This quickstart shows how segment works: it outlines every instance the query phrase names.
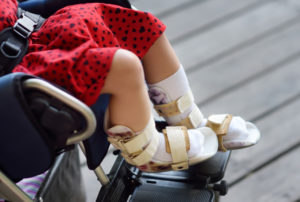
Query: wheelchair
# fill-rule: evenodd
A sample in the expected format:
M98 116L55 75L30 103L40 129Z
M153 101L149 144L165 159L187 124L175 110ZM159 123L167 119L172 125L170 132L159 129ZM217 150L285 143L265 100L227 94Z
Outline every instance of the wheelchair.
M77 100L56 87L41 79L19 73L14 73L0 77L1 105L1 123L3 124L1 138L1 155L0 196L10 201L31 201L26 194L16 186L14 182L25 177L30 177L43 172L50 168L48 176L36 196L35 201L46 201L44 195L57 174L59 166L63 168L63 158L67 159L67 155L73 155L68 150L73 149L71 145L80 144L86 154L89 167L95 170L96 175L102 184L102 186L96 201L198 201L215 201L216 196L227 194L227 186L225 181L218 182L223 178L231 152L219 152L213 158L194 166L185 171L173 171L158 173L150 173L142 172L125 162L123 158L115 152L118 156L108 176L103 171L100 166L109 146L105 139L106 135L103 129L104 114L109 101L109 95L101 95L96 104L89 109ZM58 140L50 147L44 137L63 136L61 132L70 131L69 127L73 133L67 135L66 145L61 146ZM43 110L42 116L37 116L40 103L49 103ZM67 114L75 120L75 124L67 118L59 118L58 112ZM166 123L161 121L156 121L158 129L163 128ZM61 93L74 101L70 102L61 98ZM51 151L54 144L59 153ZM8 139L5 134L11 134ZM59 128L56 124L59 119ZM62 151L66 153L61 156Z
M143 172L125 162L118 151L113 152L118 156L107 176L101 167L101 163L107 152L109 145L106 139L107 136L103 128L104 115L110 99L110 95L101 95L95 104L90 108L66 92L61 88L39 78L21 73L10 73L0 77L0 118L1 124L0 147L0 197L8 201L73 201L80 200L80 189L68 189L60 190L59 183L68 183L63 177L73 172L74 178L70 177L70 184L80 185L80 167L78 161L78 153L76 145L80 145L81 150L85 153L89 169L94 170L97 177L102 185L96 200L105 202L110 201L115 202L130 201L134 202L143 201L206 201L217 201L219 196L227 193L227 186L226 181L222 180L230 157L230 152L219 152L213 157L184 171L173 171L157 173L149 173ZM22 179L35 176L47 171L46 177L33 200L15 184ZM167 124L163 121L156 121L157 129L161 130Z

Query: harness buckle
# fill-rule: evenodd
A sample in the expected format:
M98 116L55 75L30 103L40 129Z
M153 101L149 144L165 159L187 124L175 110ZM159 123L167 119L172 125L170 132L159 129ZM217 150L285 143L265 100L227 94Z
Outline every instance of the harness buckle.
M23 12L21 15L21 16L16 22L13 27L14 32L16 33L23 38L28 38L33 31L37 23L35 22L24 14Z

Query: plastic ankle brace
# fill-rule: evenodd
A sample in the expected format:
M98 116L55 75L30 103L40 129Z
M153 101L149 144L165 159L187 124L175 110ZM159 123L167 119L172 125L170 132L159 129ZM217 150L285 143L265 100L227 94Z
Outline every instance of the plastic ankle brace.
M137 135L132 132L132 130L125 126L118 125L113 127L108 130L109 138L108 136L108 141L118 149L119 149L123 152L121 154L127 162L131 164L136 166L140 166L148 164L152 159L154 155L157 150L159 142L159 135L155 127L153 118L152 117L149 123L143 131ZM171 127L167 127L165 130L165 136L167 144L166 150L170 152L174 163L169 163L173 170L180 170L188 168L188 159L187 152L189 149L189 140L187 131L186 127L178 127L175 126ZM156 162L159 163L165 164L164 162Z
M167 117L174 116L184 112L185 111L191 106L194 104L194 97L190 89L187 93L176 100L166 104L156 105L154 107L157 112L160 116ZM199 107L195 107L192 111L186 118L179 122L174 125L180 126L183 125L190 129L195 128L199 126L203 118L203 114L201 112L198 108Z
M224 147L223 142L223 136L224 136L228 133L229 127L231 121L233 116L230 114L220 114L216 115L211 115L209 116L207 121L206 126L212 129L216 134L218 139L219 147L219 151L221 151L225 152L228 150Z
M156 151L159 141L157 132L155 128L155 124L152 116L150 121L142 132L138 134L136 134L129 128L125 126L119 125L113 127L107 130L109 135L108 140L114 147L121 150L124 157L129 158L133 161L137 161L133 165L140 164L139 158L133 158L136 157L143 157L146 162L148 158L150 161L152 157Z

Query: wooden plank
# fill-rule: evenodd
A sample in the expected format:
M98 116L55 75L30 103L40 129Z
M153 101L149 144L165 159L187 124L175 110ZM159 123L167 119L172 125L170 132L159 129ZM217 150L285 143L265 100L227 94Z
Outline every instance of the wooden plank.
M222 202L241 202L239 201L248 202L258 201L261 202L267 201L278 202L289 202L298 200L300 197L300 190L299 183L300 179L299 170L299 158L300 148L299 148L289 153L277 161L275 162L251 176L247 179L230 189L228 195L222 198Z
M275 1L264 5L261 7L245 14L245 15L239 17L206 32L196 36L187 39L181 43L174 45L174 48L182 62L187 69L199 63L202 63L215 57L219 57L219 55L234 48L247 41L259 36L275 27L287 22L298 16L297 13L294 9L284 5L277 1Z
M285 4L290 7L298 11L299 13L300 9L299 11L300 7L300 1L298 0L292 0L288 1L283 1L280 3Z
M298 59L289 64L288 64L281 68L275 70L266 75L255 80L233 91L229 92L225 95L201 107L204 114L221 113L228 113L228 112L242 116L249 120L253 119L260 114L276 106L281 103L285 100L296 95L299 91L298 87L300 86L300 79L299 57Z
M192 6L184 9L180 10L172 15L160 18L167 26L166 34L171 42L174 40L178 40L186 35L184 34L190 33L195 31L199 32L204 29L206 29L214 24L222 23L226 19L231 18L247 10L260 5L268 1L256 0L249 0L245 1L235 0L228 0L224 1L216 0L211 0L207 1L199 1Z
M291 63L247 84L241 88L229 93L215 101L208 104L203 107L202 110L205 114L218 113L224 113L229 112L235 114L241 115L247 119L251 119L281 104L286 100L299 94L299 89L296 87L300 86L300 70L299 66L300 60L298 59ZM267 161L286 149L299 140L295 137L291 137L299 124L300 117L296 115L292 112L299 111L300 107L298 105L291 107L287 114L280 112L277 118L270 119L270 121L263 120L259 128L262 128L262 132L263 138L268 137L270 138L265 141L271 144L261 143L255 147L234 152L230 162L230 166L228 170L229 181L233 181L244 175L250 170L260 165L264 162ZM273 127L282 122L282 131L280 127ZM288 128L292 129L291 133L285 134ZM236 157L235 153L239 153L240 154ZM276 152L274 154L274 148L276 148ZM266 129L271 130L273 131L266 131Z
M278 65L287 59L294 57L300 50L300 40L299 36L300 30L300 21L296 22L296 23L278 32L259 42L247 47L216 62L189 74L188 75L191 87L193 90L196 101L198 104L203 105L211 99L215 99L215 97L227 90L236 86L248 79L262 72L276 68L278 68Z
M139 9L144 11L148 11L154 14L154 15L159 15L169 11L173 9L175 9L186 4L188 4L194 2L199 2L199 0L183 0L185 1L179 0L149 0L134 0L136 1L131 1L134 6ZM204 1L206 0L202 0L200 1Z
M198 13L202 16L202 12L206 12L205 18L209 17L214 14L217 18L220 13L222 15L226 13L227 9L231 9L230 7L234 8L233 9L241 3L240 1L236 1L232 3L230 0L223 1L217 0L183 0L185 1L179 0L163 0L165 1L157 0L130 0L131 4L141 10L148 11L160 17L160 15L164 16L162 19L166 16L169 17L169 12L174 10L179 11L175 13L176 16L178 12L184 14L181 16L186 15L184 10L190 11L187 10L189 6L196 4L203 4L203 6L199 8ZM292 0L288 1L281 1L282 4L288 5L293 8L297 9L300 5L298 0ZM253 4L247 4L251 1L254 2L258 2L262 3L271 0L259 0L261 1L254 0L250 0L242 3L247 7ZM207 12L208 9L212 9L211 12ZM175 22L177 23L183 19ZM171 16L173 13L171 12Z
M282 152L287 150L295 144L300 142L300 137L297 131L300 130L299 120L300 122L300 114L295 112L300 112L300 99L297 99L296 101L290 104L271 114L263 119L259 120L256 124L259 129L260 129L262 137L260 141L256 146L246 149L233 151L231 157L226 173L225 178L230 183L234 181L248 173L252 170L258 167L273 158L277 156ZM235 186L239 186L238 184Z

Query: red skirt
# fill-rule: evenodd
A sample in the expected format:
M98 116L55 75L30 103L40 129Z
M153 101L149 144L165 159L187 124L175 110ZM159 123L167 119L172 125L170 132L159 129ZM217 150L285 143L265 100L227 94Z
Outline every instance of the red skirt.
M100 94L111 65L112 59L116 51L121 48L129 50L136 54L140 59L144 56L155 41L162 34L165 29L165 25L154 16L146 12L137 11L109 4L97 3L87 3L68 6L58 11L47 19L38 32L33 33L30 37L30 43L28 51L21 63L14 68L13 72L23 72L35 75L57 84L61 86L88 105L94 104ZM17 19L15 15L17 7L16 0L0 0L1 5L0 10L0 30L13 25Z

